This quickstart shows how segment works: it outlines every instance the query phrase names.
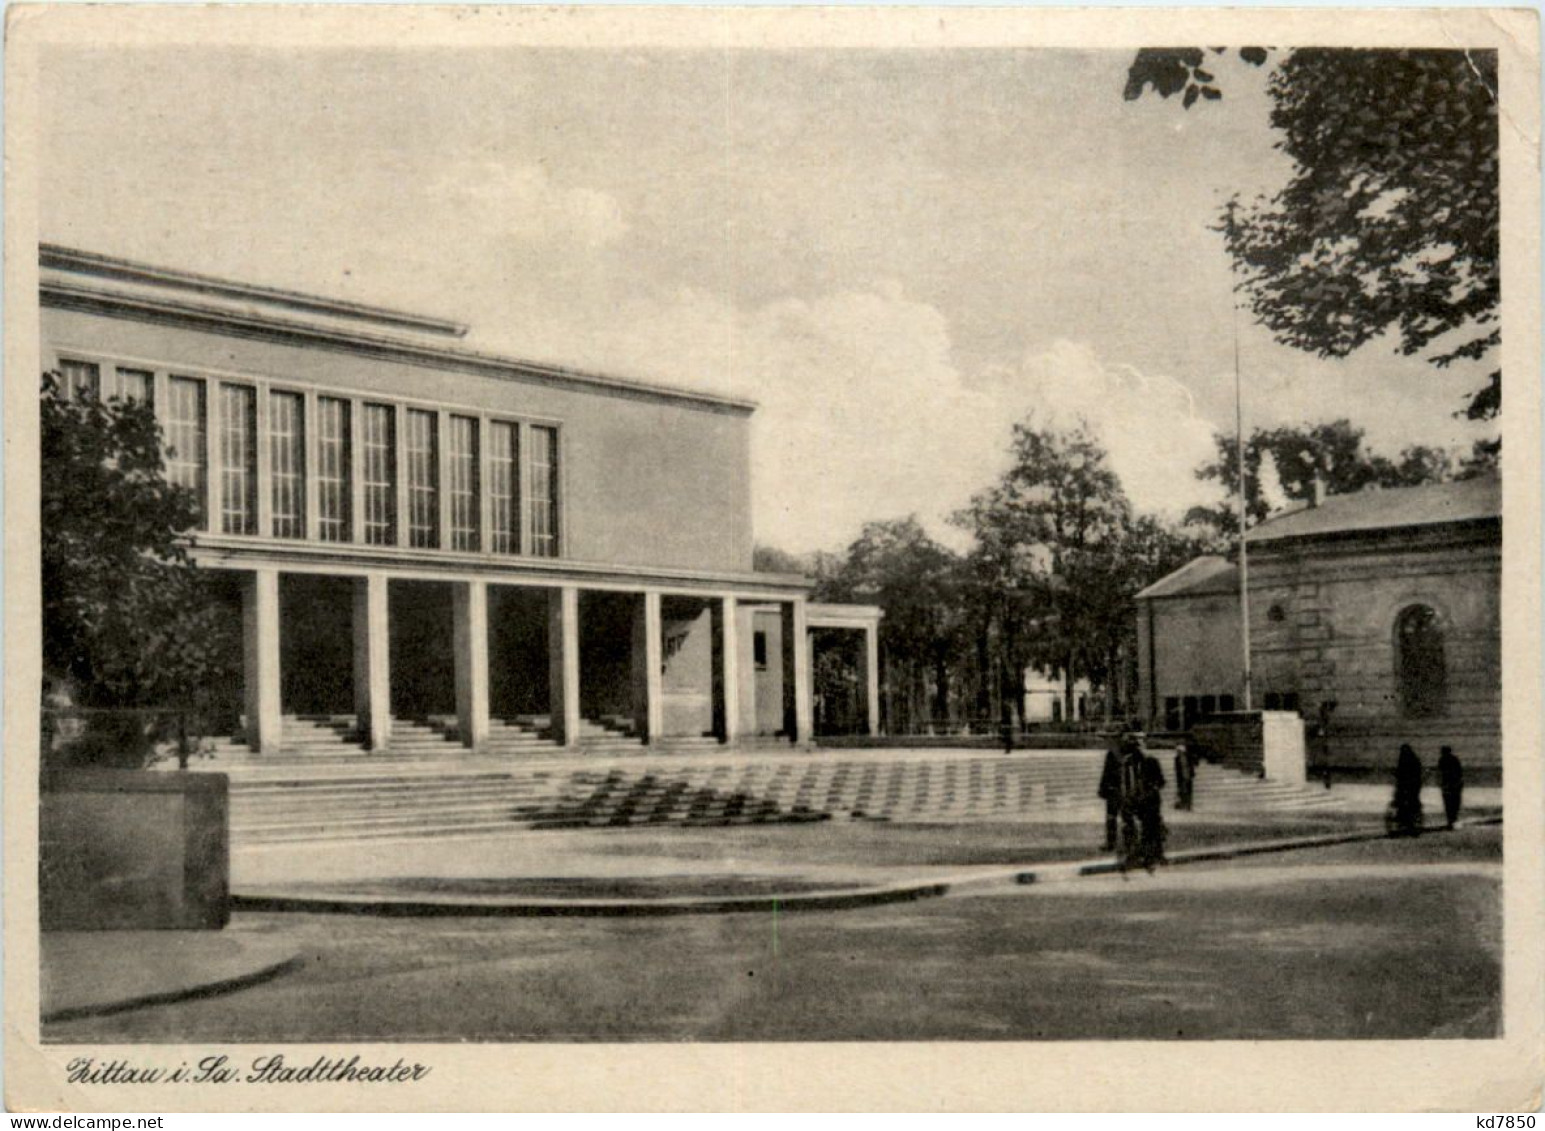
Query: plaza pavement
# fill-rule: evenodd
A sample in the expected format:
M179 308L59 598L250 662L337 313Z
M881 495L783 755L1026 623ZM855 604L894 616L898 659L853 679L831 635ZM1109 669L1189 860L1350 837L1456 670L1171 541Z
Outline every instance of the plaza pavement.
M952 826L857 822L771 829L530 831L509 835L302 846L269 846L242 852L232 864L236 911L328 911L394 915L645 916L763 911L836 910L1028 884L1060 884L1115 871L1110 855L1094 852L1102 833L1100 810L1090 806L1024 821ZM236 990L283 974L294 965L296 953L282 938L230 932L178 932L175 948L154 932L70 932L43 936L43 1018L55 1022ZM1383 786L1337 786L1347 804L1329 813L1170 813L1170 864L1179 865L1383 839L1381 815L1389 793ZM1500 789L1468 792L1465 825L1500 821ZM1428 791L1427 813L1442 812L1436 791Z

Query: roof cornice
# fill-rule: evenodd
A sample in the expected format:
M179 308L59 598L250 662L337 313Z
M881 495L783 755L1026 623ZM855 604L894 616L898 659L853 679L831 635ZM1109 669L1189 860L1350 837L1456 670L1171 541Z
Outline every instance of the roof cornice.
M745 598L774 600L806 595L815 582L797 575L731 571L713 571L578 561L559 558L532 558L484 553L387 547L350 543L320 543L265 537L223 535L200 532L187 536L188 548L197 563L208 566L268 565L302 571L319 569L344 574L360 574L383 569L430 578L475 575L509 584L557 585L587 583L602 587L658 587L686 592L731 593Z
M240 311L172 298L151 297L57 279L44 279L40 284L40 300L43 306L182 327L306 348L331 349L399 363L466 372L508 380L601 393L622 398L677 404L712 412L749 416L758 406L754 401L694 390L579 371L462 348L427 344L368 332L321 325L296 318Z
M101 278L191 291L203 295L240 301L258 302L295 312L367 322L403 329L460 338L468 332L467 324L387 308L234 281L213 276L166 268L48 243L39 244L39 267Z

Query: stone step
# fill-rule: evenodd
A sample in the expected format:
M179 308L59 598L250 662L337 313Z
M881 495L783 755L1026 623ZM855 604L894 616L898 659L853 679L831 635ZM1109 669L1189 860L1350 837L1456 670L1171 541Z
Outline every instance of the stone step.
M327 804L341 808L396 801L471 796L531 795L546 789L545 784L515 779L475 779L463 782L441 780L421 782L394 781L341 785L334 782L322 787L276 789L267 791L241 790L231 799L232 811L263 807Z
M428 824L443 824L455 821L504 821L507 828L524 826L559 812L556 807L528 799L511 799L503 801L471 800L459 803L448 802L411 808L379 809L356 813L316 810L290 814L252 813L231 817L232 836L244 842L268 832L331 829L413 828Z

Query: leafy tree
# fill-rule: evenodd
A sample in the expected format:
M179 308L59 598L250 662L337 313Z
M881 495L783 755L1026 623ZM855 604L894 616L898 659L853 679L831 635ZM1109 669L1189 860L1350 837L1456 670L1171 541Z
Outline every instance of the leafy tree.
M1096 668L1104 654L1107 629L1121 602L1114 590L1120 575L1122 535L1130 519L1130 505L1102 447L1083 423L1067 430L1037 426L1032 418L1013 426L1012 465L998 484L976 495L956 520L973 532L977 542L976 560L982 584L998 595L1005 656L1017 682L1026 663L1063 673L1066 717L1074 717L1074 687L1080 677Z
M1470 454L1462 459L1455 475L1455 479L1469 479L1474 477L1500 474L1500 438L1474 440Z
M807 572L808 564L803 558L776 547L758 544L753 549L753 568L755 572L790 574L803 574Z
M1215 549L1209 538L1190 530L1177 528L1152 515L1134 515L1125 522L1110 558L1109 571L1098 591L1103 599L1095 623L1096 643L1090 652L1088 673L1094 685L1105 689L1105 709L1107 720L1128 701L1125 691L1135 686L1137 649L1135 596L1138 592L1200 555Z
M1372 486L1403 487L1453 478L1453 460L1446 451L1422 445L1408 446L1394 461L1364 448L1365 432L1344 419L1309 426L1256 429L1245 443L1246 510L1252 525L1265 519L1271 511L1262 482L1263 457L1270 456L1285 496L1293 502L1313 501L1317 482L1327 494L1347 494ZM1217 506L1191 508L1186 521L1206 525L1225 537L1237 534L1238 445L1233 434L1216 434L1217 457L1196 470L1197 478L1219 482L1234 496Z
M131 401L101 401L86 393L70 398L53 373L43 376L41 406L41 564L44 666L49 675L71 681L80 706L107 711L166 707L203 714L238 678L230 659L238 651L209 577L196 569L187 554L185 535L198 521L198 504L192 493L165 480L160 432L150 406ZM134 764L142 760L154 735L147 725L111 723L106 713L82 745L94 759Z
M1288 183L1270 199L1228 203L1219 225L1255 315L1282 343L1326 357L1343 357L1388 332L1405 355L1426 354L1436 367L1484 359L1500 344L1499 189L1496 51L1484 50L1386 50L1305 48L1287 52L1270 75L1271 124L1296 168ZM1184 107L1223 97L1200 47L1140 50L1129 70L1124 97L1135 100L1151 87L1165 98L1182 90ZM1472 419L1490 419L1501 413L1501 373L1494 368L1463 411ZM1239 54L1256 66L1267 61L1266 50L1246 47Z
M958 645L961 621L957 555L928 537L915 515L903 519L869 522L849 548L837 572L817 584L816 599L836 601L873 601L885 612L879 630L883 669L892 704L890 724L893 729L908 727L914 720L929 716L941 720L949 718L952 661ZM926 704L928 685L932 684L932 704Z

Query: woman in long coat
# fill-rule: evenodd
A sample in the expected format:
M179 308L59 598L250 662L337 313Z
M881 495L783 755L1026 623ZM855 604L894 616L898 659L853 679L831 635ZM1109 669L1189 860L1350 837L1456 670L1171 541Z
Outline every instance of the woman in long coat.
M1421 797L1423 778L1423 766L1410 744L1401 744L1395 772L1395 789L1391 808L1393 829L1396 835L1417 835L1421 832L1423 820Z

